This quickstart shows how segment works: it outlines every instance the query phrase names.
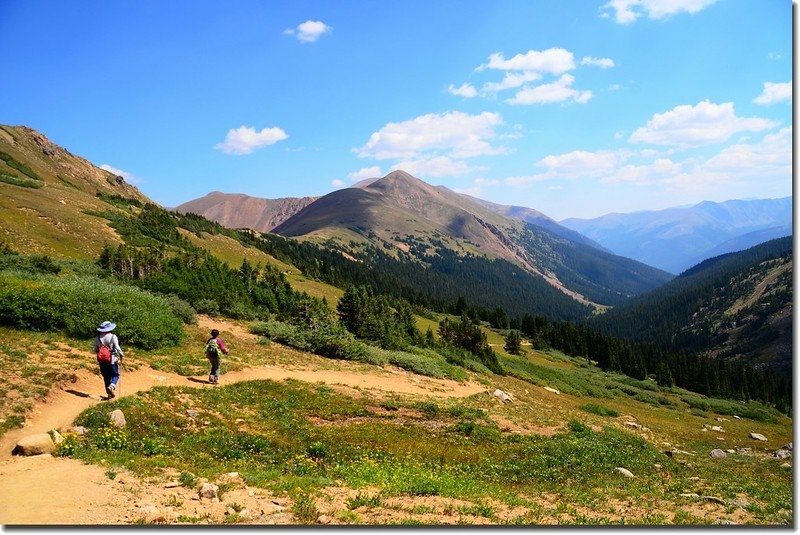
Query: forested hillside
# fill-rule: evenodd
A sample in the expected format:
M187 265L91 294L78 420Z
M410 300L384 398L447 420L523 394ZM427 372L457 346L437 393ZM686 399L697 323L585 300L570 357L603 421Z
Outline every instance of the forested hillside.
M792 325L792 237L773 240L739 253L731 253L710 259L688 270L669 283L647 294L637 297L597 318L594 324L605 332L632 340L647 341L665 346L727 358L740 358L757 365L773 367L788 375L791 370Z

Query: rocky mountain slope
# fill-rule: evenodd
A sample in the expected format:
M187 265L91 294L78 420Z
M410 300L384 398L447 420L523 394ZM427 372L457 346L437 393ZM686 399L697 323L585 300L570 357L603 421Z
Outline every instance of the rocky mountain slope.
M176 207L175 211L182 213L195 213L230 228L247 228L262 232L269 232L308 205L318 199L318 197L286 198L270 199L255 197L244 194L233 194L214 191L203 197L186 202Z
M628 257L676 274L713 255L735 250L720 251L717 247L726 242L748 234L763 241L791 234L792 214L792 197L780 199L746 200L732 200L721 203L706 201L690 207L679 207L656 211L645 211L623 214L615 213L592 219L567 219L559 223L594 240L617 254ZM739 244L743 247L755 245L752 239Z
M0 238L26 252L60 256L89 257L96 255L106 242L114 243L120 241L117 235L105 224L105 220L95 217L93 213L117 209L101 199L117 196L144 202L149 200L136 187L126 182L123 178L105 170L53 143L40 133L23 126L0 126Z
M670 278L667 274L639 263L615 256L515 218L498 213L502 207L484 204L444 188L436 188L402 171L395 171L378 180L369 182L361 187L338 190L319 199L273 229L276 234L324 243L332 243L354 250L367 245L386 250L407 253L423 261L426 256L437 254L437 250L446 249L462 255L473 255L505 260L521 267L534 276L541 277L566 294L581 301L612 305L624 298L658 286Z

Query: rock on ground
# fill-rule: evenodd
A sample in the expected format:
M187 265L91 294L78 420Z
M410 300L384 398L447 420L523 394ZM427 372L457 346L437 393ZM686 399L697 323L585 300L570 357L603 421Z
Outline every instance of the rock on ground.
M110 415L110 421L113 426L121 428L126 426L126 420L124 414L120 409L115 409L117 410L112 411Z
M19 440L11 453L17 455L29 456L45 454L50 454L57 448L49 433L37 433L39 434L30 435Z
M751 432L748 437L755 440L763 441L767 441L768 440L763 434Z

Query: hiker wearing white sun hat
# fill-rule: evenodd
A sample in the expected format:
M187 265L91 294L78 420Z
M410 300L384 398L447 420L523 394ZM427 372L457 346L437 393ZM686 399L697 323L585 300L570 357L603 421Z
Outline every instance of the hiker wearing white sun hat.
M111 399L115 397L119 379L119 364L121 359L124 355L119 344L118 337L111 332L117 327L115 323L108 321L104 321L98 326L93 348L97 358L101 374L103 377L108 399Z

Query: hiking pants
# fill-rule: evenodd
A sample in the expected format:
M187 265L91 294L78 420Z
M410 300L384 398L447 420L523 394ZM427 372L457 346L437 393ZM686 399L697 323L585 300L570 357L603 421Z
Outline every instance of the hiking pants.
M98 362L100 367L100 371L102 375L104 380L105 386L107 388L112 384L116 386L118 382L119 378L119 362L115 361L112 365L112 363Z
M210 376L212 376L216 379L219 379L220 372L220 368L221 360L218 354L214 356L207 356L207 357L211 364Z

